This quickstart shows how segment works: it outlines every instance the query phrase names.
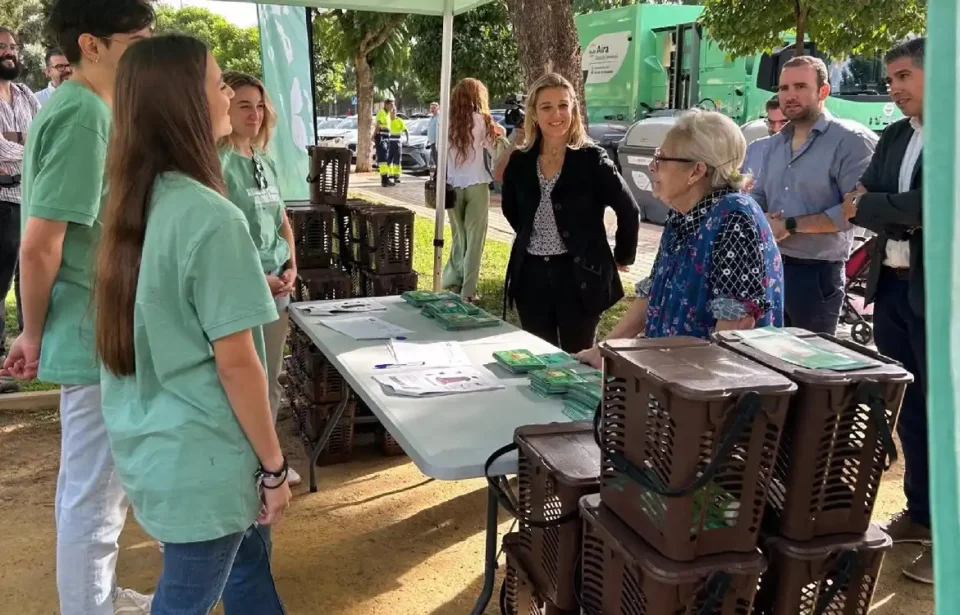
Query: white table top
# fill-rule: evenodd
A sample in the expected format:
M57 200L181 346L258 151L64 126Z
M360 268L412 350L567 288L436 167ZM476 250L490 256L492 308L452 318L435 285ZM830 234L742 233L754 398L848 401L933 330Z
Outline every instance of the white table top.
M357 341L320 324L321 317L305 315L292 304L289 316L311 339L340 372L350 386L366 403L425 475L442 480L458 480L482 477L485 462L495 450L512 442L515 429L524 425L571 421L563 413L563 402L559 399L542 399L529 390L527 377L513 375L496 365L492 355L496 351L526 349L536 353L558 352L556 348L540 339L507 323L497 327L458 332L445 331L399 297L384 297L376 300L388 307L387 311L374 314L386 321L413 331L406 339L411 342L459 341L474 365L484 367L507 387L502 390L420 399L386 395L372 376L379 372L373 366L393 361L385 341ZM490 470L493 475L517 473L517 459L515 454L503 456Z

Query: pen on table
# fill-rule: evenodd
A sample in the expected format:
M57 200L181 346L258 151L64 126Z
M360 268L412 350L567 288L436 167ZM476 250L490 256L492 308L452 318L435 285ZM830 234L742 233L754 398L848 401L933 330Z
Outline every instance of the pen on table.
M416 362L412 363L397 363L379 364L374 366L375 369L381 370L390 368L403 367L408 367L423 366L426 364L423 362Z

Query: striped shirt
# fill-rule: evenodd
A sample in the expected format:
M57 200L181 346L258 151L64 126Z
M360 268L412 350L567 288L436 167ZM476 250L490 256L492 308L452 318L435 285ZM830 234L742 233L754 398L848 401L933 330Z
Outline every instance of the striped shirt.
M0 99L0 133L17 132L27 134L30 123L39 111L40 105L32 92L25 86L21 84L11 83L11 102ZM7 140L0 135L0 174L17 175L21 174L24 150L24 146ZM0 201L12 202L19 204L21 200L21 186L0 188Z

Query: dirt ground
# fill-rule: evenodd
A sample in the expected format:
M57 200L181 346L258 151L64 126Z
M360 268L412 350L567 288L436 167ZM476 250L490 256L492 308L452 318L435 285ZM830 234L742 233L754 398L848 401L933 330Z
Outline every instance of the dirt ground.
M319 469L320 492L310 495L306 485L299 487L287 517L274 533L274 575L290 615L462 615L470 612L482 584L483 524L486 498L483 481L443 482L428 480L406 458L382 458L374 449L351 464ZM56 613L53 501L59 454L59 424L55 411L0 412L0 525L5 529L0 538L0 615L50 615ZM933 615L932 589L905 580L899 572L919 548L905 545L888 554L871 613L882 615ZM136 524L132 515L122 536L118 575L121 585L146 592L153 591L162 558L153 543ZM896 465L886 478L878 500L878 519L902 508L901 467ZM288 420L281 424L287 448L301 473L306 474L304 459ZM499 613L495 599L486 613ZM501 533L511 527L504 518Z

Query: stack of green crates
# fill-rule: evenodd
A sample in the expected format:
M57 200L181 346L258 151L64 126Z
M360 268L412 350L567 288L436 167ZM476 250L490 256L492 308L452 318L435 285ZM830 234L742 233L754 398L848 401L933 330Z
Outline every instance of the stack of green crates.
M436 321L441 328L450 331L457 331L499 326L503 321L477 307L457 300L438 300L426 304L421 310L421 314Z
M423 290L416 290L414 291L408 291L401 294L401 298L407 303L416 307L421 308L428 304L443 300L451 300L460 301L460 296L449 291L435 292Z
M564 397L564 414L575 421L592 420L601 401L603 377L599 370L589 371L578 374L587 382L570 386Z

